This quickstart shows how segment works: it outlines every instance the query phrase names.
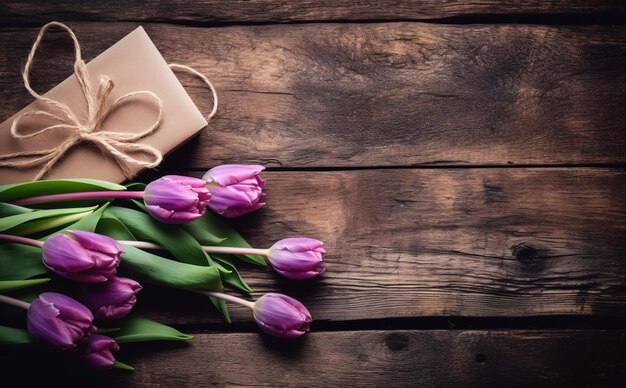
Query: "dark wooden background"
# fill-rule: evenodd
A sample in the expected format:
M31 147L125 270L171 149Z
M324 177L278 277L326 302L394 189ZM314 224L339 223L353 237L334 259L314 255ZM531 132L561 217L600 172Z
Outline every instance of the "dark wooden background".
M306 235L326 241L328 273L311 282L292 282L245 265L241 269L258 296L267 291L284 292L305 302L315 318L311 334L290 343L259 335L248 310L232 307L233 325L223 324L204 297L155 289L146 289L138 307L144 314L196 335L190 345L138 345L119 356L137 367L134 374L81 375L78 383L128 386L285 385L355 385L483 387L624 387L626 383L626 11L623 1L344 1L190 1L100 2L68 1L10 1L0 4L0 111L3 120L30 102L19 73L39 27L50 19L68 22L82 41L85 57L90 59L141 24L167 60L192 65L212 79L220 98L219 112L200 136L169 157L157 174L172 173L200 174L220 163L261 163L268 167L267 208L233 223L254 245L265 246L285 236ZM38 90L46 90L70 74L72 58L67 37L55 33L44 44L33 75ZM211 103L202 85L183 75L182 81L199 107L208 113ZM20 368L3 373L21 377ZM28 376L45 379L51 376L37 373Z

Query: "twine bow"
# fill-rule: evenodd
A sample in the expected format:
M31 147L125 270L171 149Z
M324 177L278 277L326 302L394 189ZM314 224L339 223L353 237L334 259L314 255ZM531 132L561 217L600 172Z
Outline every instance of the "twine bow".
M27 139L49 132L61 130L70 131L64 142L56 147L44 150L21 152L0 156L0 167L8 167L25 168L43 166L33 180L38 180L47 174L69 149L83 142L90 142L97 146L103 153L111 156L118 165L126 178L132 178L131 164L148 168L155 167L161 163L163 156L160 151L151 146L134 142L155 132L161 122L163 109L161 100L155 93L146 90L130 92L119 97L110 104L109 97L114 87L113 79L105 75L100 75L98 85L92 86L86 64L82 58L80 45L73 31L63 23L51 22L42 27L29 54L23 73L24 84L29 93L37 100L43 103L47 109L26 112L16 118L11 125L11 136L16 139ZM31 88L29 78L35 54L40 43L47 30L53 26L60 27L70 35L74 44L75 57L74 70L87 104L88 112L86 120L80 118L64 103L40 95ZM100 127L110 113L130 98L143 95L152 97L158 107L158 115L153 124L145 130L138 133L99 131ZM53 120L57 123L32 133L24 134L19 131L20 120L30 116L42 116ZM217 106L217 98L215 90L207 78L196 70L184 65L170 64L171 68L189 72L202 78L211 90L214 104L213 109L207 120L215 114ZM132 153L138 153L150 156L149 160L138 159L130 155Z

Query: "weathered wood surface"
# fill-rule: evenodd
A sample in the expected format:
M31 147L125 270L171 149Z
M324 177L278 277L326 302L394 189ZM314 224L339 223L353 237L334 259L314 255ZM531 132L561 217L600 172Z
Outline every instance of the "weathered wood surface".
M29 102L19 74L40 22L53 19L70 20L90 59L146 20L146 30L168 61L187 63L206 73L218 89L221 109L201 136L171 156L159 172L196 172L224 162L259 162L275 169L268 171L267 208L233 223L255 246L264 247L285 236L306 235L326 241L328 273L308 283L287 281L268 271L242 265L240 270L258 294L281 291L302 300L314 315L313 332L291 343L258 334L248 310L232 307L233 326L222 325L209 301L200 296L145 287L136 310L196 335L191 344L126 345L119 358L138 367L134 375L76 373L71 354L11 352L0 355L0 369L10 385L24 385L23 378L83 386L346 385L510 387L621 387L626 380L625 327L626 307L626 169L626 138L621 118L626 112L626 28L620 18L626 11L619 1L434 1L366 2L328 1L293 3L283 1L181 2L168 0L148 4L15 1L0 3L0 113L6 118ZM56 33L44 43L34 74L37 90L47 90L71 73L70 41ZM617 25L587 25L374 23L383 20L465 22L547 21ZM201 109L210 110L206 90L195 80L180 76ZM346 21L364 19L373 23L311 23L254 25L278 22ZM455 327L447 318L478 330L416 330ZM426 168L432 165L455 165L457 168ZM38 374L23 366L35 362ZM485 330L496 327L534 330Z
M371 20L428 20L472 16L559 15L587 17L590 21L597 20L597 16L611 16L626 15L623 3L618 0L552 0L548 1L534 0L516 0L441 1L435 0L369 1L336 0L304 1L274 0L252 1L241 0L227 1L212 0L206 1L193 0L184 2L169 0L154 2L104 2L61 0L23 0L19 1L7 1L0 5L0 22L11 23L45 21L56 18L60 20L155 21L169 21L200 23L332 21Z
M223 162L259 162L269 166L290 168L393 166L428 164L522 165L626 163L626 139L622 121L614 119L626 114L626 26L449 25L414 23L368 24L327 24L240 26L207 29L161 24L146 25L148 32L167 60L190 64L209 76L220 95L220 109L206 131L174 158L169 159L170 169L204 168ZM24 61L37 30L18 28L0 29L0 87L3 91L0 112L6 118L30 101L21 83L19 64ZM58 35L46 41L33 76L40 90L46 90L71 73L71 49L67 37ZM134 28L136 23L72 23L83 43L86 58L92 58ZM206 91L197 81L182 77L202 111L209 112L211 103Z
M619 387L626 378L626 359L625 355L626 331L565 331L561 330L509 331L433 331L373 331L312 333L298 341L281 341L256 334L200 334L187 346L164 344L157 346L134 345L135 350L119 356L137 366L134 374L115 373L97 377L75 376L70 364L58 365L48 359L37 374L29 374L29 379L50 383L60 379L59 369L66 372L66 378L87 386L172 387L237 386L343 386L496 387ZM8 369L3 378L19 376L23 368ZM58 369L52 369L49 364L56 365ZM22 362L33 361L22 358Z
M308 282L288 282L269 270L243 266L241 272L258 294L279 289L303 301L318 321L434 316L451 316L626 315L626 172L618 169L544 169L410 169L326 172L267 172L267 207L235 223L254 246L267 247L282 237L304 235L320 239L326 242L328 272L319 279ZM155 297L143 302L142 310L163 321L181 324L216 322L220 320L206 299L181 292L164 300ZM248 309L233 307L233 321L248 322L252 319Z

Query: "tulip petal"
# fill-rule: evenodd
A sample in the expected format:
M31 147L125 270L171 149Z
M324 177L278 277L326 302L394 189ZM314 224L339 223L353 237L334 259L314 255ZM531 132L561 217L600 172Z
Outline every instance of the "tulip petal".
M96 368L111 368L115 362L113 352L119 351L119 345L111 338L103 335L95 334L87 339L80 347L80 353L84 356L87 363Z
M325 253L325 250L323 248L323 242L314 239L302 237L297 237L295 238L286 238L281 240L274 244L273 248L284 249L294 252L312 251L313 250L319 251L321 253Z
M145 201L146 205L158 204L158 206L173 210L183 210L191 207L195 207L199 200L197 193L190 189L189 186L178 184L167 178L166 176L148 184L145 190Z
M69 230L65 232L74 237L77 242L85 249L105 253L112 255L119 255L124 252L122 246L115 240L105 235L86 231L76 230Z
M168 219L171 218L174 212L173 210L168 210L156 205L150 205L146 204L146 206L152 216L160 220L164 219Z
M203 188L205 185L205 181L201 179L193 177L188 176L176 175L165 175L160 179L164 179L168 181L176 184L193 188Z
M60 318L64 320L70 320L78 323L82 326L86 328L90 326L93 319L93 317L89 309L79 302L68 296L58 293L48 292L40 295L38 298L44 302L52 304L58 308Z
M69 231L65 233L56 234L44 242L42 257L45 266L63 277L80 282L103 282L116 274L120 260L120 256L123 251L122 247L114 240L108 237L95 233L79 231Z
M39 299L35 299L31 304L27 314L27 325L29 333L35 338L46 342L60 349L66 349L75 346L68 330L64 328L63 322L57 318L59 314L59 310L52 303Z
M264 205L262 201L264 196L262 190L266 182L257 175L265 168L259 165L222 165L207 171L203 178L208 183L207 187L211 194L211 198L208 203L208 207L217 213L227 217L236 217L258 209Z
M224 165L217 166L206 172L202 179L207 182L215 182L222 186L232 185L256 176L266 168L260 165L224 164Z
M309 330L309 324L312 320L311 316L307 309L298 301L285 295L270 293L264 295L255 302L253 313L255 319L262 330L267 333L276 336L290 338L301 335L305 332Z
M288 238L279 241L272 246L269 251L268 260L274 269L283 276L293 279L309 279L325 272L323 257L326 252L321 241L308 238Z
M203 215L211 196L209 189L205 187L205 181L193 177L175 176L165 176L150 183L146 188L144 194L144 202L148 211L153 217L161 222L175 224L190 222L198 218Z
M308 271L295 271L293 272L285 271L275 268L275 270L283 276L290 279L299 280L305 280L313 278L325 272L325 268L322 266L320 266Z
M64 271L74 272L88 269L93 267L94 263L90 259L88 252L76 241L63 234L55 234L46 241L43 246L42 258L45 265L52 270L60 269Z
M141 285L135 281L131 279L119 277L114 277L104 284L95 284L97 285L87 284L83 285L79 293L79 299L89 308L93 311L95 318L100 319L118 319L123 317L131 311L137 300L136 294L142 289Z
M92 325L93 318L90 311L84 306L73 299L61 294L51 292L42 294L32 302L27 314L27 324L30 334L34 337L60 349L67 349L75 347L77 343L94 331L95 329Z

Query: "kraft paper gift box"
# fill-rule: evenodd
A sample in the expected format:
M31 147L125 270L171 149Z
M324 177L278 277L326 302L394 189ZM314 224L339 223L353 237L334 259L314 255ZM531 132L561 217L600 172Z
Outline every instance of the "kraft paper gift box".
M136 142L154 147L166 155L195 135L208 124L144 30L139 27L92 60L86 66L93 85L98 85L100 74L109 76L114 84L110 97L111 101L129 92L148 90L157 95L162 101L162 117L160 125L154 132ZM127 179L113 158L88 142L83 142L70 149L42 179L77 178L95 178L119 183ZM136 133L143 132L154 123L158 115L158 106L151 97L144 95L131 98L109 114L98 131L114 131ZM24 112L44 109L46 104L36 101L0 125L0 156L21 152L49 149L63 143L67 136L65 130L49 131L29 139L14 139L10 132L13 120ZM87 116L87 104L75 74L74 74L43 95L66 104L80 117ZM43 166L23 169L0 167L0 184L32 181ZM31 133L54 123L40 116L30 116L20 122L20 133ZM134 176L143 168L137 164L127 164Z

